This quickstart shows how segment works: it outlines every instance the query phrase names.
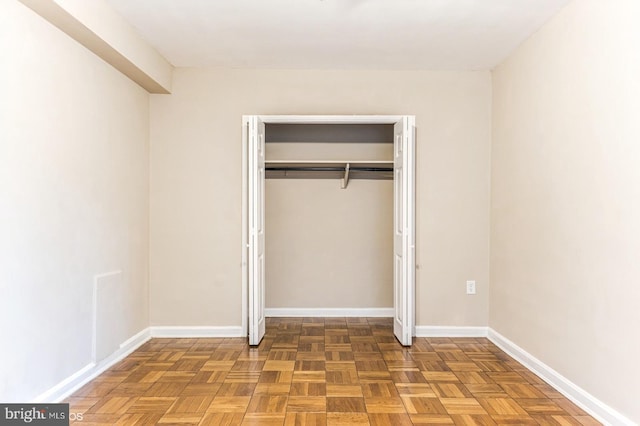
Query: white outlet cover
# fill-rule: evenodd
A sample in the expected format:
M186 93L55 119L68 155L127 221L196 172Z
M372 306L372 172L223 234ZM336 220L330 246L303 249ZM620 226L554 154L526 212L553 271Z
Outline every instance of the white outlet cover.
M466 293L470 295L476 294L476 282L471 280L470 281L466 281Z

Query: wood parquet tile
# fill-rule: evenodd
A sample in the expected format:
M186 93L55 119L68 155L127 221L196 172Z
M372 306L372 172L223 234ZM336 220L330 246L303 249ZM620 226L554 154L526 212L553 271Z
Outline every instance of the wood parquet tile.
M153 339L68 398L71 412L84 414L79 425L151 425L155 424L316 426L339 425L570 425L592 426L600 423L484 338L416 338L410 349L400 346L393 335L391 318L268 318L266 336L258 347L250 347L243 338Z

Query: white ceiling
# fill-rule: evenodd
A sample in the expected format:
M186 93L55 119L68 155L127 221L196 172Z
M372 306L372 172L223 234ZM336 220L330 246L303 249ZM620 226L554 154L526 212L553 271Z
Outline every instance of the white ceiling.
M490 69L499 64L516 47L539 28L570 0L106 0L140 32L140 34L175 66L188 67L345 69L422 69L465 70Z

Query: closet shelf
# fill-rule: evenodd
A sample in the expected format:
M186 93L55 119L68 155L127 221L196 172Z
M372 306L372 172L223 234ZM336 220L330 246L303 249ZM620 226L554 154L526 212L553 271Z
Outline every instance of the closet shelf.
M378 160L272 160L265 161L265 178L288 178L311 179L341 179L342 183L342 188L346 188L350 179L365 179L388 180L393 179L393 161Z

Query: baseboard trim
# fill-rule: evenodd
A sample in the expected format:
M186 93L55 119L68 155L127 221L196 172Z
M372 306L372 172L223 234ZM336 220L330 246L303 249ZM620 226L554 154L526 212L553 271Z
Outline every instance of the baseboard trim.
M487 337L488 332L488 328L483 326L415 326L415 337Z
M493 329L489 328L488 333L488 338L498 347L530 370L577 405L599 421L606 425L616 425L633 426L637 424L601 401L563 376L553 369Z
M247 337L243 335L241 326L151 326L150 331L151 337L158 338L197 338L220 337Z
M267 308L265 311L265 317L393 317L394 313L394 308Z
M105 371L123 359L149 340L151 337L148 327L144 329L121 344L118 350L106 358L97 363L90 363L73 374L38 396L34 399L33 403L60 402Z

